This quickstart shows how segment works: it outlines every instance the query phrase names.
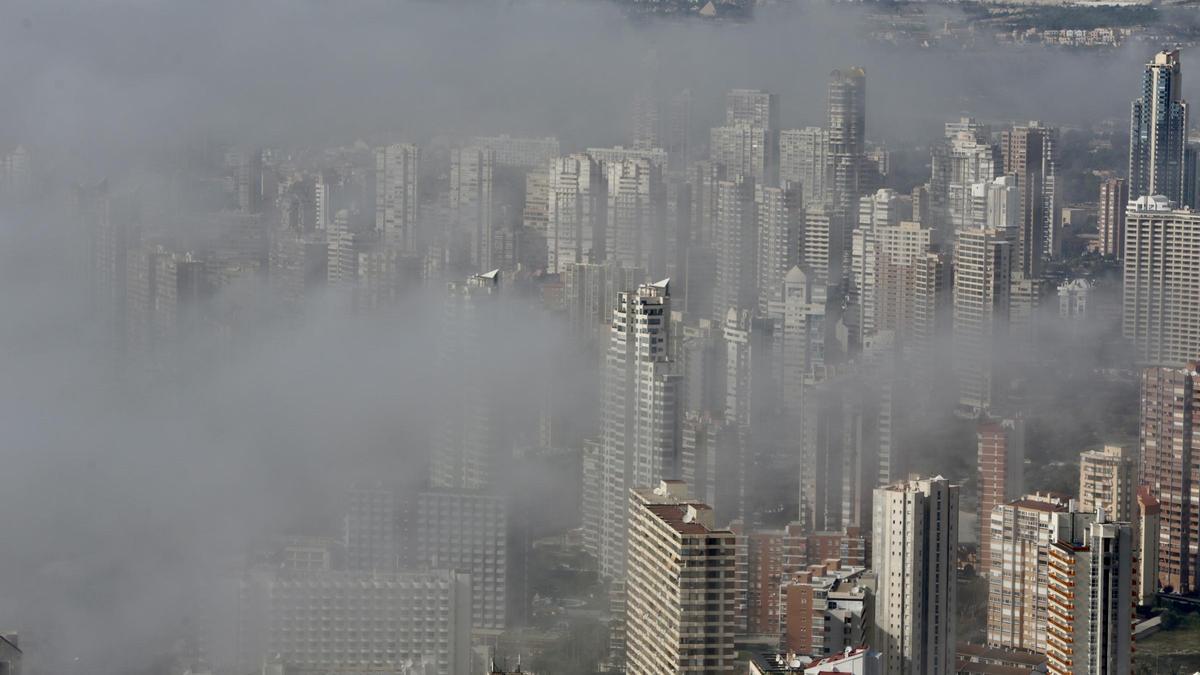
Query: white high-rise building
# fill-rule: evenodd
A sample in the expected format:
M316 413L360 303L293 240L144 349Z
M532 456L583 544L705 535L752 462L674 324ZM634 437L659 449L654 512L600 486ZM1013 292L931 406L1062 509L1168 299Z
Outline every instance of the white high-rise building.
M631 675L733 675L737 670L735 645L735 534L727 529L716 529L712 507L688 499L683 481L662 481L657 488L633 488L629 502L629 559L626 614L627 655L625 672Z
M758 240L754 180L740 175L736 180L722 181L718 184L716 230L716 272L713 293L713 321L723 322L729 309L754 308L757 304L757 280Z
M994 404L997 393L994 369L995 353L999 341L1007 334L1011 285L1011 261L1012 247L1011 232L987 228L968 228L959 231L954 253L953 329L955 369L958 375L960 405L981 412Z
M606 161L603 166L607 177L608 212L606 251L607 259L627 268L650 269L654 274L663 272L666 265L666 194L661 165L645 159L626 159L618 161Z
M801 129L785 130L780 133L780 185L787 186L790 182L801 185L804 204L810 204L825 200L830 186L828 172L831 164L830 155L830 143L828 131L820 127L808 127Z
M768 305L767 315L778 323L776 327L780 347L779 362L783 408L787 419L799 420L802 412L801 403L806 377L809 372L824 366L826 321L826 288L815 283L798 266L792 268L785 277L776 296Z
M897 225L901 220L901 204L898 193L891 189L883 188L874 193L861 197L859 203L858 227L870 229Z
M606 233L607 199L607 184L600 164L584 153L554 159L551 165L548 186L549 193L546 236L549 272L563 272L567 263L604 261Z
M1079 498L1079 510L1090 513L1101 507L1117 522L1135 522L1138 517L1137 496L1137 463L1134 451L1123 446L1107 445L1101 449L1082 452L1080 457Z
M998 148L979 132L959 131L932 148L930 191L933 223L944 235L949 236L957 229L971 225L975 211L972 190L972 186L978 183L989 183L1000 174L1002 159Z
M470 141L470 145L492 150L495 154L495 161L498 166L543 170L560 154L560 143L555 137L532 138L511 137L507 135L489 137L475 137Z
M857 334L852 339L856 344L880 331L892 331L903 344L912 333L915 310L917 271L915 262L927 254L933 241L932 229L915 222L904 221L893 224L881 223L869 229L862 226L854 232L851 250L851 281L849 295L854 312L851 328Z
M603 488L601 494L602 520L586 524L594 529L590 534L598 543L600 574L619 583L624 580L629 489L635 486L655 484L659 479L680 477L680 441L682 412L678 403L683 390L670 351L670 296L668 280L652 284L643 284L634 292L619 292L612 323L610 343L606 357L603 396Z
M492 270L497 257L492 253L496 234L494 230L495 206L493 195L493 178L495 163L495 152L480 145L451 149L450 180L450 211L454 226L466 232L470 240L471 260L477 272Z
M987 642L989 646L1020 649L1044 653L1047 645L1046 634L1048 615L1049 574L1046 562L1053 539L1055 514L1067 512L1069 504L1066 500L1048 495L1034 494L996 507L986 514L980 514L990 528L990 567L981 571L988 581L987 624Z
M730 125L713 128L710 133L710 157L712 161L724 165L730 177L745 176L760 184L775 185L777 181L778 163L771 130L745 122L738 122Z
M419 185L420 149L414 144L395 144L376 148L376 218L375 229L387 243L409 252L416 251L418 246L419 210Z
M989 182L972 185L975 212L972 222L973 226L1000 229L1014 229L1020 226L1022 217L1021 206L1021 195L1017 186L1018 178L1014 175L1000 176Z
M1196 298L1200 297L1200 214L1189 210L1174 210L1163 197L1141 197L1130 203L1126 215L1124 259L1123 334L1133 345L1137 362L1149 365L1179 366L1200 355L1200 313L1195 311Z
M910 481L876 489L874 495L872 566L877 575L875 615L876 636L872 646L883 654L883 672L887 675L948 675L955 672L956 637L955 622L959 501L959 488L940 477Z
M1049 550L1049 616L1047 630L1048 672L1054 675L1093 675L1099 673L1131 673L1133 594L1133 531L1129 523L1114 523L1101 509L1094 513L1077 512L1056 514L1054 540Z
M758 237L757 285L760 313L765 313L768 302L778 295L778 289L789 271L800 263L800 250L804 213L800 191L794 186L787 188L760 187L755 190Z

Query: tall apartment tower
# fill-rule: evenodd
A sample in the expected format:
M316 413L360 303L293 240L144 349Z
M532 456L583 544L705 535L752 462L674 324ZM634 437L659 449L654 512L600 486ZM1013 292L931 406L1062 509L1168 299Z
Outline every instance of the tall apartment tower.
M981 183L989 183L1000 175L1002 167L1001 153L985 134L984 128L959 129L948 124L947 137L943 142L934 145L931 150L931 171L929 188L931 225L938 229L941 240L947 241L956 230L972 225L975 213L972 186Z
M608 188L606 257L626 268L641 268L651 270L653 274L661 274L666 268L666 194L661 165L644 158L604 162Z
M1049 549L1049 615L1047 633L1048 672L1054 675L1090 675L1098 673L1131 673L1133 594L1133 533L1130 524L1111 522L1102 509L1094 513L1075 512L1056 514L1054 540Z
M1020 207L1019 223L1014 271L1027 278L1040 277L1044 260L1056 255L1060 237L1059 228L1060 220L1055 179L1057 164L1055 153L1057 141L1057 129L1046 127L1036 121L1024 126L1017 126L1001 134L1001 153L1003 160L1003 173L1016 176Z
M994 404L997 394L994 358L998 342L1007 334L1011 277L1012 233L995 229L971 228L959 231L954 252L953 311L953 331L955 368L959 381L959 398L961 407L976 411L986 410Z
M386 242L405 251L414 252L418 249L420 148L412 144L395 144L381 147L375 149L376 167L376 214L375 229Z
M1116 522L1136 522L1138 516L1137 508L1136 458L1131 448L1108 445L1101 449L1082 452L1080 457L1079 500L1079 510L1092 513L1098 508L1103 508Z
M1046 560L1053 542L1055 514L1068 512L1069 501L1049 495L1035 494L1002 504L987 512L981 511L981 519L991 528L989 565L981 568L988 583L987 620L987 642L988 646L1018 649L1044 653L1047 646L1046 633L1048 617L1049 572Z
M857 209L859 196L875 187L867 174L865 134L866 122L866 73L862 67L852 67L831 71L829 79L827 93L827 126L829 137L830 184L833 207L846 218L853 218Z
M955 627L959 498L959 488L940 476L930 479L915 480L875 489L874 500L872 567L877 575L874 647L883 654L883 674L888 675L949 675L955 668Z
M828 287L837 287L849 271L852 241L852 231L851 222L845 214L825 203L818 202L806 205L802 253L803 266L813 278L815 282Z
M498 257L492 253L495 237L494 226L496 205L493 196L493 178L495 163L495 151L477 145L451 149L450 160L450 208L454 226L465 231L470 240L471 262L478 273L494 269Z
M343 542L347 568L351 570L389 572L394 571L399 566L401 528L403 507L397 491L380 483L354 485L346 496L345 513L343 524Z
M987 420L979 424L977 431L978 450L979 532L980 570L990 570L992 566L990 541L993 534L990 516L994 509L1015 499L1024 492L1023 483L1023 473L1025 454L1025 428L1024 419L1009 419Z
M912 355L916 366L914 370L923 379L929 380L944 358L944 347L948 346L953 324L953 278L952 257L946 253L930 251L913 259L913 286L911 335L907 339L901 334L905 352Z
M722 323L729 309L754 308L757 304L757 273L758 245L754 182L750 177L739 176L732 180L722 181L718 184L715 251L716 255L716 273L713 294L713 321Z
M761 314L765 315L769 301L778 294L778 289L790 270L800 263L800 250L804 216L803 199L798 186L793 185L786 188L756 187L755 200L758 232L757 275L758 306Z
M1172 210L1162 198L1141 197L1130 203L1126 219L1123 291L1123 332L1125 339L1132 343L1136 360L1141 364L1177 366L1200 355L1200 314L1194 311L1196 298L1200 296L1200 214L1187 210Z
M916 222L905 221L890 225L880 224L869 229L862 225L853 232L851 259L851 298L857 310L854 324L863 339L881 331L892 331L901 343L907 343L912 335L916 294L917 261L927 255L930 250L932 231Z
M497 462L506 441L505 425L508 420L501 410L502 398L497 394L495 378L486 377L484 345L489 325L497 315L501 288L499 270L475 275L463 281L449 284L443 319L442 338L438 343L437 358L447 394L445 413L438 418L430 467L432 485L441 488L484 489L492 484L498 467Z
M778 182L778 168L777 143L773 142L773 132L769 129L746 122L739 122L714 128L710 132L710 157L713 162L723 165L731 177L744 176L762 184L773 185Z
M779 98L778 94L761 90L741 89L734 89L726 93L726 124L731 125L739 123L746 123L763 128L779 130Z
M1127 204L1129 200L1128 182L1122 178L1107 178L1100 185L1098 224L1101 254L1123 260Z
M605 258L607 199L607 185L601 164L586 154L574 154L552 160L549 173L546 236L548 271L563 272L567 263L602 262Z
M657 488L637 488L630 491L628 518L629 538L626 620L627 651L626 672L630 675L660 675L666 673L697 675L731 675L737 671L735 645L735 534L715 527L711 506L688 500L684 482L662 481Z
M828 130L821 127L807 127L802 129L784 130L780 132L780 185L784 187L791 183L799 184L802 190L803 202L807 204L815 203L826 199L829 179L828 172L831 166L829 155L830 142Z
M1131 104L1129 174L1129 195L1132 200L1145 196L1162 195L1178 206L1183 198L1184 162L1189 113L1188 105L1182 98L1182 75L1179 49L1157 52L1147 65L1143 77L1141 93Z
M1152 606L1159 588L1159 550L1160 528L1160 505L1150 486L1139 486L1137 495L1138 513L1138 528L1136 546L1135 595L1140 606Z
M664 477L674 479L681 475L680 458L682 412L679 404L683 389L671 355L670 294L668 280L643 285L634 292L619 292L611 329L610 344L606 355L603 394L603 461L602 520L588 524L597 530L591 533L598 543L600 573L619 582L624 581L629 490L635 486L653 484Z
M1200 427L1200 375L1194 362L1180 368L1154 367L1144 370L1141 377L1140 444L1140 467L1139 484L1148 486L1152 497L1158 501L1160 530L1158 576L1163 586L1170 586L1182 594L1200 589L1198 551L1200 547L1200 514L1196 513L1190 496L1200 483L1200 470L1197 465L1195 433Z

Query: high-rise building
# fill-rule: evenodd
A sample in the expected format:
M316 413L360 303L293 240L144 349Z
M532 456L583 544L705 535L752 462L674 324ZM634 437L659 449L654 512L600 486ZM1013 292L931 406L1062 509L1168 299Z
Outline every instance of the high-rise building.
M991 570L991 551L990 540L993 532L989 517L996 507L1009 502L1023 493L1023 472L1025 456L1025 428L1024 419L1009 419L987 420L980 423L977 429L978 451L979 546L980 556L980 570Z
M1009 232L982 228L968 228L959 231L954 252L953 313L953 329L955 368L959 381L959 404L970 410L982 411L992 406L997 398L997 375L994 361L996 352L1008 330L1012 241Z
M779 130L779 98L777 94L761 90L739 89L733 89L726 94L726 124L746 123L768 129Z
M620 292L614 312L604 374L602 423L604 479L601 509L605 517L589 525L595 530L589 534L598 542L600 574L619 582L624 581L629 489L639 485L649 485L662 478L676 479L680 476L680 444L682 412L679 406L682 387L671 352L670 292L668 280L643 285L635 291Z
M499 631L507 625L509 596L519 575L510 573L511 561L517 557L517 551L510 551L508 507L503 497L470 490L433 490L421 492L416 501L415 528L418 565L454 570L469 575L471 582L471 618L473 628L479 631Z
M1001 134L1001 150L1004 174L1016 175L1020 206L1020 213L1014 271L1028 278L1040 276L1044 260L1056 256L1059 248L1061 223L1056 184L1057 163L1056 150L1058 131L1034 121L1024 126L1017 126Z
M447 392L446 411L438 420L434 451L431 458L431 483L440 488L482 489L492 485L503 453L511 450L511 439L505 433L507 419L501 408L503 397L498 396L494 379L486 376L484 364L487 357L483 346L490 322L497 316L501 288L499 270L473 275L464 281L449 283L443 318L442 337L437 344L438 367Z
M1129 195L1132 200L1145 196L1162 195L1178 206L1183 197L1184 161L1189 114L1188 105L1182 98L1182 76L1179 49L1158 52L1146 66L1140 96L1132 101L1131 108L1129 170Z
M629 512L629 563L627 577L626 633L627 639L626 672L632 675L656 675L667 673L706 675L731 675L736 671L735 632L735 534L715 527L711 506L688 500L684 483L662 481L657 488L637 488L630 491Z
M746 122L739 122L711 129L710 134L710 161L723 165L730 177L743 176L760 184L773 185L777 183L778 166L777 145L773 140L773 132L769 129Z
M1079 511L1094 512L1098 508L1103 508L1115 521L1135 523L1137 519L1136 489L1136 459L1131 449L1121 446L1107 445L1101 449L1085 451L1080 456L1079 501Z
M1138 488L1137 501L1138 506L1137 533L1135 544L1135 595L1139 606L1153 606L1159 587L1159 572L1160 505L1150 486L1143 485Z
M1048 672L1054 675L1076 675L1131 672L1133 597L1133 534L1130 524L1111 522L1102 509L1094 513L1075 512L1055 514L1054 541L1049 548L1049 617L1047 623L1047 640Z
M829 78L827 93L827 109L830 167L828 171L831 202L835 211L851 221L855 219L859 198L865 193L873 189L878 179L869 175L869 161L866 156L865 130L866 126L866 73L862 67L851 67L832 71Z
M1135 358L1139 363L1158 365L1179 365L1200 355L1200 313L1193 311L1196 297L1200 297L1200 214L1187 210L1173 210L1160 198L1140 198L1130 203L1126 219L1123 296L1123 335L1133 345Z
M780 134L780 185L785 187L792 183L800 185L802 190L803 203L811 204L826 200L829 186L828 172L832 166L829 156L830 141L828 131L821 127L807 127L802 129L784 130Z
M1002 162L1000 151L980 130L962 130L950 135L942 142L934 145L931 150L930 205L930 216L941 240L949 240L956 230L972 225L976 210L971 186L980 183L990 183L1001 174Z
M717 212L715 232L716 272L713 294L713 320L721 323L730 309L751 309L757 306L757 265L758 253L757 220L755 210L755 182L747 176L739 176L732 180L722 181L717 186Z
M451 149L450 164L450 209L454 226L463 230L470 239L471 261L477 273L496 268L493 251L495 236L496 206L493 194L493 179L495 163L495 151L483 147L470 146Z
M666 195L661 166L646 159L627 159L619 161L605 162L603 166L607 177L608 192L605 257L626 268L643 268L655 275L664 274L666 266Z
M901 331L900 336L906 352L911 354L915 360L914 371L920 378L928 381L936 369L944 363L944 348L948 346L953 324L953 269L950 255L938 252L928 252L913 259L913 283L911 336L907 340Z
M875 638L871 644L883 654L883 672L887 675L948 675L955 672L958 522L959 508L959 488L940 476L875 489L872 547L872 568L877 575L874 618Z
M857 344L880 331L891 331L903 345L912 337L916 292L916 262L929 252L932 240L932 230L915 222L903 221L891 225L881 224L870 229L861 226L853 232L851 259L850 305L856 310L849 327L859 334L851 340Z
M1020 227L1022 215L1021 208L1021 194L1018 187L1019 179L1014 175L1004 175L996 178L989 183L982 183L974 185L982 194L982 210L977 202L976 207L977 212L973 220L976 226L1001 229L1015 229ZM980 200L977 192L976 200Z
M767 315L776 322L779 348L778 367L785 419L798 420L803 412L801 402L806 376L825 365L825 340L828 327L826 320L826 288L810 281L810 277L799 267L793 267L785 277L775 298L769 303Z
M600 163L585 154L573 154L553 160L551 166L548 183L547 233L548 271L561 273L567 263L590 262L602 262L605 258L607 211L607 183Z
M1129 201L1128 182L1122 178L1108 178L1101 183L1099 201L1098 223L1100 252L1107 256L1111 256L1119 260L1123 259L1127 205Z
M1067 512L1069 500L1051 495L1033 494L999 505L989 511L980 510L980 518L991 531L989 564L979 567L988 584L987 617L987 642L989 646L1025 650L1044 653L1047 645L1046 634L1048 615L1049 572L1046 560L1053 540L1055 514Z
M1200 588L1198 552L1200 548L1200 518L1190 497L1200 484L1195 432L1200 429L1200 376L1197 372L1197 364L1193 362L1182 367L1153 367L1142 371L1140 406L1140 467L1139 484L1150 487L1150 494L1159 504L1160 535L1158 549L1158 577L1163 587L1172 587L1176 592L1187 593Z
M852 247L852 230L850 223L842 213L831 207L819 202L805 206L805 226L803 232L802 265L818 284L830 287L837 287L842 281L845 274L849 273L848 265Z
M781 284L791 269L800 263L800 248L804 214L801 193L797 187L779 188L758 186L755 191L755 203L757 215L758 246L757 273L758 306L760 314L765 314L769 301L777 295Z
M396 144L375 148L376 170L376 210L375 229L386 242L405 251L413 252L418 250L420 149L414 144Z
M731 307L726 316L723 334L726 351L726 400L724 416L726 422L759 429L766 418L779 409L780 397L775 331L776 325L772 319L756 316L752 310L738 310Z

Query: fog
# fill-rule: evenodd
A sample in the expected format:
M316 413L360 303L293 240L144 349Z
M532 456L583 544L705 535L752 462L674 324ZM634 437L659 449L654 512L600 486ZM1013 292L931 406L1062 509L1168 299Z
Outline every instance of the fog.
M515 0L488 3L265 1L160 2L132 0L84 2L7 0L0 9L0 150L22 144L32 151L42 192L38 201L0 212L0 578L0 629L20 630L35 673L129 673L151 668L181 634L212 570L228 567L256 540L274 533L301 530L336 536L339 495L352 480L383 475L400 483L416 480L444 394L437 365L441 287L412 296L382 315L362 316L327 294L310 297L298 322L263 318L233 351L203 335L184 345L176 372L146 374L114 360L88 303L85 234L65 206L69 185L108 179L116 194L147 191L197 144L257 145L299 151L364 141L369 144L485 134L556 135L568 149L628 143L628 99L648 79L694 93L693 138L721 120L723 91L737 86L780 92L784 128L824 124L825 76L836 66L863 65L868 72L868 138L906 148L936 140L943 122L968 113L989 120L1039 119L1067 127L1124 119L1148 50L1141 44L1105 52L985 47L970 52L887 46L863 40L860 10L805 4L763 7L745 24L630 18L610 3ZM541 368L547 355L571 355L576 347L559 322L515 303L491 328L485 377L522 392L521 373ZM552 369L560 406L585 405L591 366ZM145 221L168 217L173 201L149 193ZM524 401L521 415L533 415L536 401Z

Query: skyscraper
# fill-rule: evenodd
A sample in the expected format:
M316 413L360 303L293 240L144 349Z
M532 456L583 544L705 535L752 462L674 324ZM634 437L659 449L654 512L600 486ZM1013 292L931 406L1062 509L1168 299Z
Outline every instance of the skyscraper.
M418 247L419 189L420 149L412 144L395 144L375 149L376 167L376 212L375 229L386 242L408 252L416 252Z
M761 90L741 89L734 89L726 93L726 124L746 123L767 129L779 130L779 98L777 94Z
M680 442L682 414L679 404L682 387L671 354L670 292L668 280L643 285L634 291L620 293L613 315L610 343L605 364L602 423L604 483L601 508L605 516L597 522L587 524L595 529L590 534L598 542L600 574L619 582L624 580L629 489L639 485L650 485L663 478L675 479L680 476Z
M1126 221L1126 210L1129 199L1128 182L1122 178L1108 178L1101 183L1099 200L1098 227L1100 239L1100 250L1102 254L1113 257L1119 260L1123 258L1124 248L1124 237Z
M874 188L874 182L868 174L865 139L866 117L866 71L858 66L831 71L829 79L827 93L827 109L830 169L828 173L831 183L833 207L844 217L853 219L861 195Z
M1182 75L1179 49L1157 52L1147 65L1143 77L1141 93L1131 104L1129 172L1129 195L1132 200L1143 196L1162 195L1178 206L1183 197L1184 161L1188 123L1188 105L1182 98Z
M600 163L585 154L574 154L556 159L551 163L548 185L547 231L548 271L563 272L566 263L589 262L602 262L605 257L607 202L607 184Z
M626 268L644 268L657 275L666 272L666 195L661 166L646 159L626 159L604 163L608 189L606 258Z
M1048 672L1054 675L1091 675L1097 673L1129 673L1132 649L1133 579L1132 561L1133 537L1129 523L1112 522L1101 509L1094 513L1075 512L1055 514L1054 539L1049 551L1049 616L1047 628Z
M1200 214L1187 210L1172 210L1162 198L1141 197L1131 203L1126 219L1123 296L1123 335L1133 344L1135 358L1140 364L1179 365L1200 355L1200 314L1194 311L1196 298L1200 296Z
M1200 471L1197 467L1195 432L1200 428L1200 375L1194 362L1181 367L1154 367L1144 370L1141 377L1140 450L1141 457L1139 483L1150 488L1150 496L1158 501L1160 526L1158 575L1162 584L1183 594L1200 588L1197 552L1200 548L1200 514L1196 513L1190 496L1200 483Z
M780 185L785 187L790 183L799 184L802 188L803 203L810 204L825 200L827 195L829 177L828 172L832 166L829 157L830 140L828 131L821 127L807 127L802 129L784 130L780 132Z
M993 405L997 396L995 353L1008 329L1011 258L1010 232L992 229L969 228L959 231L954 253L953 329L955 369L958 376L960 405L970 410L981 411Z
M877 575L874 647L883 654L883 672L887 675L949 675L955 668L955 641L959 489L940 476L930 479L915 480L875 489L874 500L872 567Z
M716 251L716 274L713 295L713 321L723 322L729 309L754 308L757 304L757 265L758 253L757 220L755 210L755 183L749 176L740 176L717 184Z
M659 675L666 673L697 675L731 675L736 672L735 631L735 534L715 527L711 506L687 499L686 485L679 481L661 481L657 488L637 488L630 491L628 519L629 535L629 558L626 617L627 655L626 672L630 675Z
M994 531L989 520L993 509L1014 499L1023 493L1023 474L1025 455L1025 437L1024 420L1018 419L987 420L981 423L977 428L978 451L979 535L980 569L986 571L991 569L991 550L990 541Z
M987 645L992 646L1026 650L1044 653L1047 645L1046 634L1048 617L1049 569L1046 562L1050 546L1054 541L1054 514L1067 512L1069 504L1068 500L1048 495L1035 494L1025 496L980 513L981 522L991 530L989 563L979 569L988 582L987 617Z
M800 190L794 185L787 188L757 187L755 191L755 204L757 215L758 245L757 275L758 306L761 314L765 314L769 300L777 295L781 284L789 271L800 263L800 248L804 214Z
M933 146L931 150L931 171L929 191L931 200L930 216L943 241L948 240L956 230L972 225L975 210L971 186L980 183L990 183L1001 173L1002 159L999 149L984 135L981 129L956 131L952 136L948 130L946 140Z
M733 177L742 176L762 184L773 185L777 183L778 165L777 148L770 130L747 122L739 122L715 128L710 130L710 160L726 167L727 174Z
M1136 522L1138 516L1136 498L1136 460L1132 450L1121 446L1108 445L1098 450L1083 451L1080 458L1079 499L1079 510L1092 513L1098 508L1103 508L1117 522Z
M1024 126L1017 126L1001 134L1001 153L1003 160L1003 173L1016 176L1020 207L1019 227L1017 239L1017 254L1014 260L1014 270L1027 278L1040 276L1044 260L1055 256L1058 250L1060 221L1056 186L1057 160L1055 153L1058 135L1057 130L1034 121Z
M470 239L471 261L477 273L495 269L493 250L495 235L494 229L496 217L493 193L493 180L495 161L495 151L478 146L451 149L450 182L450 210L455 226L464 230Z

